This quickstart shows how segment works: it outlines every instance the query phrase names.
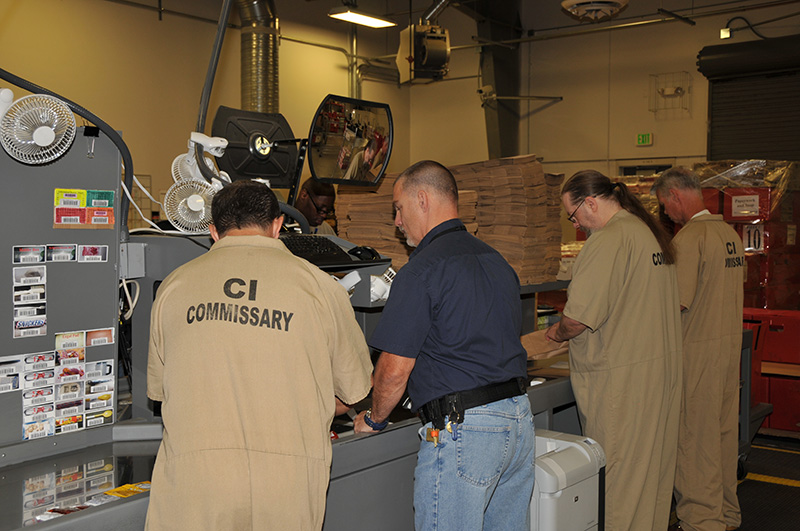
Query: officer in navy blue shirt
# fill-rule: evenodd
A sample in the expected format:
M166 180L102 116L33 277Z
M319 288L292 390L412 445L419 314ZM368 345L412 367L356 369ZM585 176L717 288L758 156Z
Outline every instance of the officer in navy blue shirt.
M534 439L533 420L526 391L526 353L520 342L521 322L520 286L516 273L497 251L468 233L458 217L458 192L454 176L442 164L424 160L403 171L392 189L396 224L414 249L409 262L397 274L381 318L369 344L382 352L375 369L372 408L356 417L355 430L359 433L380 431L387 426L387 419L406 389L422 420L421 442L415 474L414 503L416 529L529 529L529 507L534 481Z

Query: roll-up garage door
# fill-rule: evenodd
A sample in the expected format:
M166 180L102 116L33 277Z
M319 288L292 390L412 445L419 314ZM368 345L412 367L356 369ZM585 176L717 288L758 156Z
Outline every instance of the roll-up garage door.
M705 47L698 56L698 68L709 80L709 117L708 160L744 159L800 160L800 35L758 41Z

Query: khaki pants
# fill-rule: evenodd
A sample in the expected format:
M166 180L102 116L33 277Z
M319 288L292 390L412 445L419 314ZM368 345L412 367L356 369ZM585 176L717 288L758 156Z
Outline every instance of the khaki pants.
M684 386L679 434L678 457L675 483L676 513L683 529L694 531L709 531L724 530L726 526L738 527L741 523L741 515L737 496L738 426L740 348L724 345L719 340L684 345ZM727 354L712 355L716 352L727 352Z

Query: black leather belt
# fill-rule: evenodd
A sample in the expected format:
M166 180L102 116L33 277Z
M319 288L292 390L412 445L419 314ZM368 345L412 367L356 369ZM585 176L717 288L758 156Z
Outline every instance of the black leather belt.
M432 422L435 428L443 429L445 425L444 418L449 417L450 422L459 423L463 422L465 410L516 396L523 394L527 391L527 381L523 378L517 378L503 383L493 384L469 390L449 394L426 403L419 410L419 415L423 423Z

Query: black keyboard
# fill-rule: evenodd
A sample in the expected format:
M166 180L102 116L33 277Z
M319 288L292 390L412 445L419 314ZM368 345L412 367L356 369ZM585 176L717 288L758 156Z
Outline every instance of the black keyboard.
M352 266L355 258L349 254L333 241L325 236L286 233L280 235L280 239L293 254L306 260L319 267L326 266L342 266L347 265Z

